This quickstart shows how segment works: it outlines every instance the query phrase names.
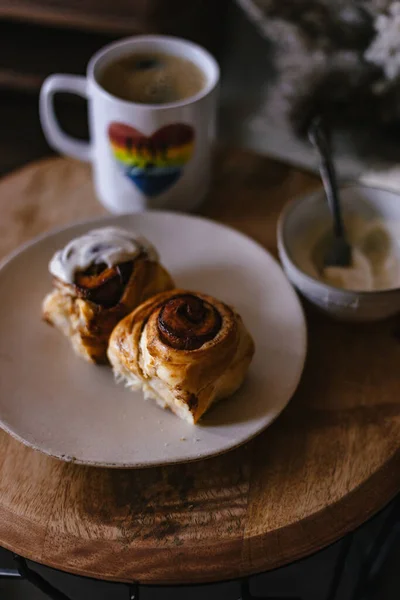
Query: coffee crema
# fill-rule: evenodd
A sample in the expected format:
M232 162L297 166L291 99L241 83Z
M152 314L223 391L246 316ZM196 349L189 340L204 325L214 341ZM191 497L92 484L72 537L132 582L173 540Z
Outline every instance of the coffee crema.
M136 53L121 57L109 63L104 69L99 78L100 85L108 92L124 100L144 104L163 104L180 101L195 95L201 91L206 82L205 74L197 65L183 57L162 53Z

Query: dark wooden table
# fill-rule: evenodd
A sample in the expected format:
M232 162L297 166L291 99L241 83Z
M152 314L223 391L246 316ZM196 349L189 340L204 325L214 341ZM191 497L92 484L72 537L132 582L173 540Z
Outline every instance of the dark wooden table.
M119 471L91 468L60 462L31 450L0 432L0 545L43 564L74 573L117 581L134 580L143 583L192 583L235 578L281 566L322 548L355 528L385 504L400 490L400 382L397 371L400 363L399 320L365 326L353 326L335 323L307 308L309 332L309 354L300 388L281 417L254 441L226 455L192 464L132 471ZM31 237L56 226L104 212L94 197L88 166L65 159L52 159L30 165L0 181L0 253L1 257ZM214 185L201 213L242 230L276 254L275 229L278 213L287 200L318 185L315 178L290 167L243 151L227 150L218 154Z

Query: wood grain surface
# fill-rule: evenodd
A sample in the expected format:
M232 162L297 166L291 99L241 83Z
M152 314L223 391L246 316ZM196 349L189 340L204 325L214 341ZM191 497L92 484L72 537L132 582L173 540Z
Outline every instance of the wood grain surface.
M306 307L309 329L309 355L300 388L285 411L272 427L246 446L222 456L192 464L134 471L98 469L63 463L26 448L1 431L0 436L0 545L41 563L77 574L119 581L135 580L144 583L194 583L234 578L278 567L317 550L355 528L390 500L400 489L400 383L398 372L400 361L400 320L365 326L337 324ZM0 181L0 256L5 255L19 244L48 229L105 212L94 198L88 166L64 159L52 159L34 164ZM213 187L202 213L244 231L275 253L275 229L277 216L285 201L319 184L313 177L273 161L233 149L219 154Z

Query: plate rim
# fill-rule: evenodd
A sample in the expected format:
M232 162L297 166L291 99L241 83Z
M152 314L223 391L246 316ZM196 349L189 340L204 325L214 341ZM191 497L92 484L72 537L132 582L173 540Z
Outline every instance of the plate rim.
M286 275L278 259L274 257L270 251L248 235L231 226L201 215L179 211L153 209L136 213L108 214L88 219L77 220L59 227L49 229L20 245L0 260L0 277L4 268L22 253L49 237L57 235L75 227L99 224L113 219L134 218L139 215L179 216L192 221L202 221L235 234L254 247L264 252L280 271L288 285L288 290L297 307L302 339L302 357L287 400L270 421L241 441L225 445L223 449L199 456L187 457L172 460L126 463L108 463L97 461L80 459L76 457L49 451L33 444L7 425L0 416L0 428L23 445L52 458L68 463L97 468L110 468L120 470L162 467L170 465L187 464L213 458L234 450L250 442L270 427L286 408L293 397L300 383L303 374L308 352L308 334L307 323L304 310L298 295Z

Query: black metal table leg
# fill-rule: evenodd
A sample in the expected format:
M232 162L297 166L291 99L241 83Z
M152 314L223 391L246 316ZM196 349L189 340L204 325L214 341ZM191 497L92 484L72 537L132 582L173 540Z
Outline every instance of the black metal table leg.
M11 579L21 579L29 582L52 600L70 600L70 598L62 592L53 586L37 573L29 568L25 559L17 555L14 555L14 560L17 566L17 569L0 569L0 578Z
M130 600L139 600L139 586L137 583L133 583L128 585L129 599Z
M400 522L400 495L398 495L385 520L378 535L377 536L367 557L363 564L353 593L352 600L363 600L366 598L367 590L370 584L371 574L373 571L375 563L376 564L385 548L386 543L390 536L396 524Z
M0 579L21 579L21 575L20 574L16 569L12 569L0 568Z
M338 591L342 578L345 566L351 547L353 540L354 533L349 533L341 542L341 546L338 558L337 558L331 582L326 599L327 600L336 600Z

